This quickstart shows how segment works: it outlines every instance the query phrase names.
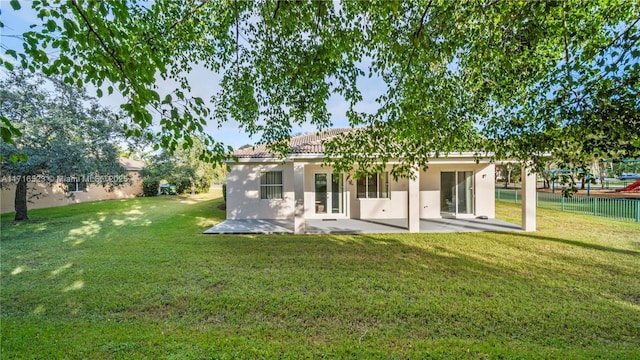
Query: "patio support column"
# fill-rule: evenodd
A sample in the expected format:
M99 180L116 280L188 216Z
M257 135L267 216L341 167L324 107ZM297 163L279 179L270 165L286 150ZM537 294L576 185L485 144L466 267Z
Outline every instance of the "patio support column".
M537 199L536 192L536 173L530 173L530 169L527 163L523 163L521 167L522 169L521 177L522 187L522 197L521 201L522 211L522 230L529 232L536 231L536 203Z
M419 185L419 181L420 173L418 168L414 168L412 173L413 177L409 179L408 192L408 229L410 233L420 233L420 202Z
M293 162L294 174L294 234L303 234L305 231L304 204L304 169L305 167L303 163Z

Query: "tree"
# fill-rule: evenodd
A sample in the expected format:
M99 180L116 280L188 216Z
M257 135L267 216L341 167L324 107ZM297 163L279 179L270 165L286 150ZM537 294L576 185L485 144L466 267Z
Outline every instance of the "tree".
M5 52L23 67L63 75L66 82L81 85L89 82L98 88L98 93L118 91L128 100L121 106L136 123L127 132L139 135L153 124L152 110L158 115L160 145L173 151L182 142L190 145L198 134L204 136L205 160L222 164L229 149L202 133L206 122L236 120L250 134L261 133L263 142L275 142L273 149L284 154L293 124L310 123L321 129L331 125L327 102L331 96L341 97L350 106L344 115L354 127L367 127L368 131L357 131L329 146L328 157L336 159L336 170L375 170L392 159L403 159L392 171L397 176L409 175L414 167L428 167L429 158L461 150L494 152L498 157L531 160L542 169L547 153L554 152L559 162L575 161L575 151L594 156L613 151L618 158L639 156L640 140L636 131L624 134L637 119L640 64L640 4L634 0L593 1L573 0L541 1L326 1L224 1L220 0L139 2L128 0L89 2L73 0L59 2L35 1L31 4L41 21L24 35L24 52L10 49ZM221 76L221 90L208 101L189 95L190 85L186 75L197 62ZM355 109L362 99L361 81L365 76L380 78L387 87L377 99L377 107L361 113ZM173 80L179 87L165 94L155 84L159 78ZM59 51L53 59L44 51L51 47ZM603 141L595 141L584 134L595 134Z
M501 168L501 172L502 178L504 182L504 189L508 188L510 183L516 183L520 182L521 165L517 163L510 162L506 162L496 166Z
M82 91L75 87L66 85L54 78L48 79L42 76L26 74L15 70L0 81L0 116L10 120L12 124L22 135L11 142L0 140L1 170L5 185L12 183L16 184L15 203L15 221L28 220L27 212L28 182L35 182L51 184L62 181L92 182L105 186L115 186L126 182L126 170L119 164L116 145L118 137L122 137L121 124L117 123L114 114L98 105Z
M210 187L214 181L220 179L220 169L207 162L200 159L200 155L203 153L204 149L202 141L196 139L191 147L185 146L179 146L173 154L166 151L161 151L160 153L150 157L147 161L150 164L141 171L142 180L152 184L156 184L163 180L176 187L176 191L180 194L189 192L193 194L204 192L208 192Z

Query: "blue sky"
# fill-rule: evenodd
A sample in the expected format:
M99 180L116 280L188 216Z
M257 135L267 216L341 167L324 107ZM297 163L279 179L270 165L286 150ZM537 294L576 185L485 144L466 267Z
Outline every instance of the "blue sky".
M16 37L29 29L29 25L39 23L34 11L30 9L30 2L21 0L22 10L14 11L11 7L8 0L0 0L1 17L5 27L0 29L0 55L5 59L10 60L4 54L7 49L22 50L22 41ZM207 124L206 130L215 139L225 144L237 148L245 144L252 144L259 141L259 134L252 138L240 128L237 122L230 120L220 126L214 123ZM192 72L188 74L192 89L192 95L208 99L220 89L219 85L220 75L212 72L201 66L195 65ZM378 78L361 77L358 81L358 87L362 91L363 101L357 105L356 111L371 112L377 110L375 99L386 90L386 86L382 80ZM349 127L346 117L348 105L340 96L332 96L327 103L327 107L332 116L333 127ZM122 97L115 93L110 96L105 95L99 100L103 105L117 111L123 101ZM175 88L171 82L159 81L157 84L159 88L159 94L168 93ZM294 128L292 133L315 131L314 127L310 125ZM89 94L95 96L95 88L89 86L87 89ZM49 52L49 57L55 57L55 52Z

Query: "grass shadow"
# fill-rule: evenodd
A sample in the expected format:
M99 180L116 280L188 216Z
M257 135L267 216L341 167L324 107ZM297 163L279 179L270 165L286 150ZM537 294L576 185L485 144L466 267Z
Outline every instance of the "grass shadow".
M553 237L539 235L532 233L522 233L514 232L509 235L526 238L547 241L584 248L586 249L602 251L634 256L640 256L640 251L630 250L626 249L622 249L600 245L581 241L568 239L564 239Z

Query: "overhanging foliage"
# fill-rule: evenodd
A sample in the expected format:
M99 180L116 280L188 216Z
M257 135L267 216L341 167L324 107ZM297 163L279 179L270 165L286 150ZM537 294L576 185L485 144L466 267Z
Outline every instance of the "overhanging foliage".
M638 117L640 5L634 0L596 1L569 0L561 1L337 1L200 1L186 2L163 0L150 3L125 0L90 2L74 1L34 1L32 5L41 20L33 30L24 34L25 51L6 51L23 67L63 75L68 83L98 86L98 95L118 91L127 99L121 108L134 118L135 126L128 129L129 135L141 135L158 116L160 145L172 150L181 142L191 144L209 122L238 121L245 132L262 135L262 142L276 142L275 149L286 153L284 142L294 125L310 123L322 129L331 126L327 102L332 95L343 99L349 106L344 115L353 127L373 125L374 132L363 132L332 150L332 155L340 155L337 167L348 168L363 163L362 152L382 154L382 160L405 155L397 171L401 175L414 166L426 166L433 153L444 154L464 148L494 152L499 157L540 160L539 155L553 150L562 161L583 163L589 157L633 157L639 155ZM191 96L187 75L197 63L221 75L221 91L208 99ZM367 76L381 79L387 87L374 108L361 113L356 110L363 94L360 81ZM202 159L216 163L224 162L228 149L206 134ZM155 84L160 79L170 79L178 85L172 92L163 94ZM48 47L59 51L53 59L46 54Z

